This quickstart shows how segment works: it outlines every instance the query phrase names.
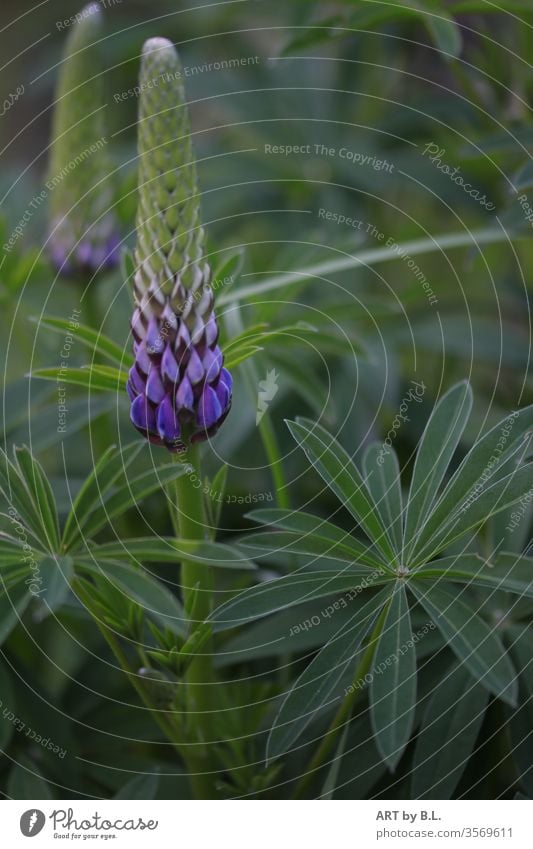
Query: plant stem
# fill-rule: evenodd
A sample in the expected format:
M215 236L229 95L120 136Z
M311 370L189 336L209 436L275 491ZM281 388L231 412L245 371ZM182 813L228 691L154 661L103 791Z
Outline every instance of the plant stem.
M149 695L145 690L137 673L131 666L126 655L112 631L100 622L95 620L98 628L117 660L122 670L126 675L129 681L143 702L149 710L154 720L172 744L184 759L183 753L180 748L179 743L175 736L175 729L164 713L156 708Z
M378 639L381 633L388 609L387 604L379 616L354 677L354 684L352 692L345 698L341 704L309 765L308 769L305 774L300 780L294 792L293 799L302 799L313 780L316 771L323 765L333 746L338 732L349 719L363 687L358 686L371 667Z
M188 755L188 761L191 767L191 781L196 799L216 798L214 783L216 775L210 764L209 745L212 735L210 727L213 710L211 701L214 679L212 656L212 643L209 639L202 647L201 651L190 664L185 675L188 738L193 744ZM175 490L177 501L174 526L182 539L204 540L206 535L202 486L195 486L200 477L197 447L191 446L182 461L192 465L196 475L194 481L186 474L175 480ZM213 600L213 570L211 566L183 561L181 568L181 580L184 605L189 621L189 627L191 631L206 621L211 613Z

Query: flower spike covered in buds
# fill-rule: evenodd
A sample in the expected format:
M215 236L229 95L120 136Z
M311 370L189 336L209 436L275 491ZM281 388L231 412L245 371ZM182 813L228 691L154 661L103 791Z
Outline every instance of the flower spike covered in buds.
M46 184L50 199L50 251L52 260L60 272L66 275L85 274L105 270L116 265L118 261L119 234L116 218L112 209L114 194L111 174L112 164L107 148L108 140L105 133L105 114L106 110L99 45L101 34L103 13L99 3L92 2L80 12L70 30L60 71L56 93L49 172Z
M135 363L129 374L128 391L132 403L131 418L136 428L153 443L164 445L171 451L182 452L188 444L203 440L214 434L227 416L231 404L232 378L223 365L223 356L217 343L219 332L214 313L210 266L204 259L204 233L200 221L200 207L196 169L179 57L171 41L154 37L145 43L141 63L139 122L139 197L134 292L136 306L131 323L134 340Z

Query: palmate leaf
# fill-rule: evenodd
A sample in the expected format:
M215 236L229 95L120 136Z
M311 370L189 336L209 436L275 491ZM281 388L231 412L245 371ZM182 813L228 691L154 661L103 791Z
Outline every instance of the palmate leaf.
M414 561L408 561L413 566L428 560L438 552L449 546L452 542L464 535L469 531L483 524L490 517L498 512L519 501L531 490L533 479L533 464L515 468L510 474L483 490L479 496L473 501L459 506L450 517L435 533L432 540L424 551L412 556Z
M500 639L484 620L473 611L471 606L460 598L452 585L441 583L437 586L423 584L411 580L408 587L439 629L450 647L476 680L480 682L486 689L511 705L516 705L518 690L516 673Z
M409 558L416 535L429 513L447 469L468 420L472 405L472 393L468 383L460 383L448 391L436 405L429 419L418 447L406 511L405 528L405 561L409 563Z
M20 476L24 481L36 514L40 516L41 524L50 550L57 550L59 543L59 521L54 496L49 482L40 464L32 455L26 445L15 449L15 455Z
M92 546L88 549L89 554L83 556L83 562L93 557L99 561L114 561L118 559L126 559L135 563L143 561L150 562L163 562L176 564L179 560L221 568L251 571L256 569L255 565L237 549L227 544L204 540L187 540L170 537L147 537L145 538L129 538L122 541Z
M479 483L484 483L485 489L490 486L494 475L517 453L529 438L529 434L533 427L533 405L515 413L498 423L473 446L461 463L437 501L434 508L417 535L412 551L413 559L417 561L428 552L435 549L433 541L438 530L456 514Z
M293 436L323 479L372 540L376 548L380 550L386 565L396 562L397 556L389 541L386 528L369 495L362 476L351 458L340 444L321 426L305 419L287 423Z
M104 453L82 486L73 502L71 510L66 520L63 532L62 543L65 550L71 549L83 536L84 530L94 510L99 507L102 501L117 481L139 454L144 444L137 441L121 449L112 445Z
M413 725L416 700L416 651L413 639L408 601L404 581L400 580L396 584L369 672L371 676L370 692L371 720L377 746L384 760L393 772L409 740Z
M74 576L74 566L72 558L66 556L60 557L52 557L48 556L39 562L39 572L40 586L39 599L42 607L37 615L39 621L59 609L69 595L70 584Z
M102 497L101 503L94 507L83 523L83 533L86 538L93 538L98 531L107 524L110 524L127 510L137 505L154 492L162 491L167 484L187 473L187 466L170 463L150 469L145 472L114 487L110 494ZM121 474L123 477L124 469Z
M350 591L357 596L361 590L360 582L368 577L368 570L364 567L353 566L350 570L345 570L340 574L328 572L303 572L292 574L261 584L252 586L218 607L213 613L211 618L218 630L224 630L311 600L346 593L350 598ZM391 576L377 576L373 582L373 587L391 581Z
M96 556L93 560L88 558L78 559L75 564L81 573L91 575L98 579L105 579L110 582L113 587L124 593L127 598L132 599L143 607L145 613L153 618L161 625L178 635L184 635L186 631L186 618L181 603L164 585L149 574L146 570L134 567L127 563L109 559L101 562Z
M19 519L28 529L34 538L39 541L44 549L50 550L51 542L49 538L50 532L46 524L49 515L48 490L42 487L42 471L41 467L35 467L35 479L38 483L37 488L32 484L33 471L29 471L24 460L24 475L19 465L11 462L5 453L0 448L0 491L4 496L10 506L9 514L14 526Z
M416 569L412 573L412 579L418 581L424 580L429 581L443 580L485 588L504 591L518 594L522 597L533 598L533 559L513 553L500 552L490 559L486 559L479 555L467 553L438 559Z
M243 547L252 547L269 551L282 549L286 551L314 555L326 555L343 560L355 561L360 564L379 569L385 568L382 560L372 546L355 538L327 520L299 511L269 508L252 511L248 517L265 525L272 525L283 530L285 534L275 533L250 533L240 542Z
M343 697L347 674L356 662L356 655L364 639L371 629L390 593L388 589L382 591L370 599L327 643L299 677L287 694L272 725L267 744L267 763L288 751L293 745L319 710L327 706L334 706ZM355 672L351 672L349 684L355 676Z
M484 717L488 699L487 691L473 680L467 669L460 664L454 666L446 673L430 699L423 717L417 740L412 768L412 798L447 799L451 798L470 757Z
M378 510L392 546L398 554L402 551L403 538L402 521L402 499L399 463L395 451L391 448L384 448L379 444L369 445L363 461L365 476L365 482Z

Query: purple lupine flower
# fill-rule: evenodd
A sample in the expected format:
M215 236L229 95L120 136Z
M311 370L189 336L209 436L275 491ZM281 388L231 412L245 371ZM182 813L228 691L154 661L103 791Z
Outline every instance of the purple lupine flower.
M131 419L136 428L153 443L166 446L170 451L182 452L187 445L211 437L225 420L231 406L232 377L223 366L223 357L218 342L219 331L214 313L210 266L203 258L204 232L201 226L197 182L180 62L172 43L156 37L145 44L141 65L139 131L139 200L134 291L136 306L131 322L135 363L130 371L127 387L131 402ZM160 85L143 85L158 78Z

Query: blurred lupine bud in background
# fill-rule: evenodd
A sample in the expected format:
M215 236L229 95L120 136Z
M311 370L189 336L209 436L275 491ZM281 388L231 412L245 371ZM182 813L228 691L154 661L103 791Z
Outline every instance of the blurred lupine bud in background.
M51 152L46 186L49 192L50 238L50 257L60 272L67 275L85 274L107 269L117 264L119 239L117 220L113 211L114 195L114 181L110 175L113 169L106 132L106 104L103 83L100 39L102 35L103 13L99 3L90 3L81 12L71 27L59 73L54 109Z
M200 221L200 199L180 62L172 42L162 38L153 38L146 42L143 50L140 79L139 134L139 201L137 223L136 269L134 291L136 307L131 324L134 341L135 364L129 373L128 390L132 402L131 419L137 429L154 443L164 445L171 451L182 451L187 444L202 440L214 434L227 415L231 404L232 378L223 366L223 356L217 343L219 332L214 313L210 265L204 260L204 233Z

